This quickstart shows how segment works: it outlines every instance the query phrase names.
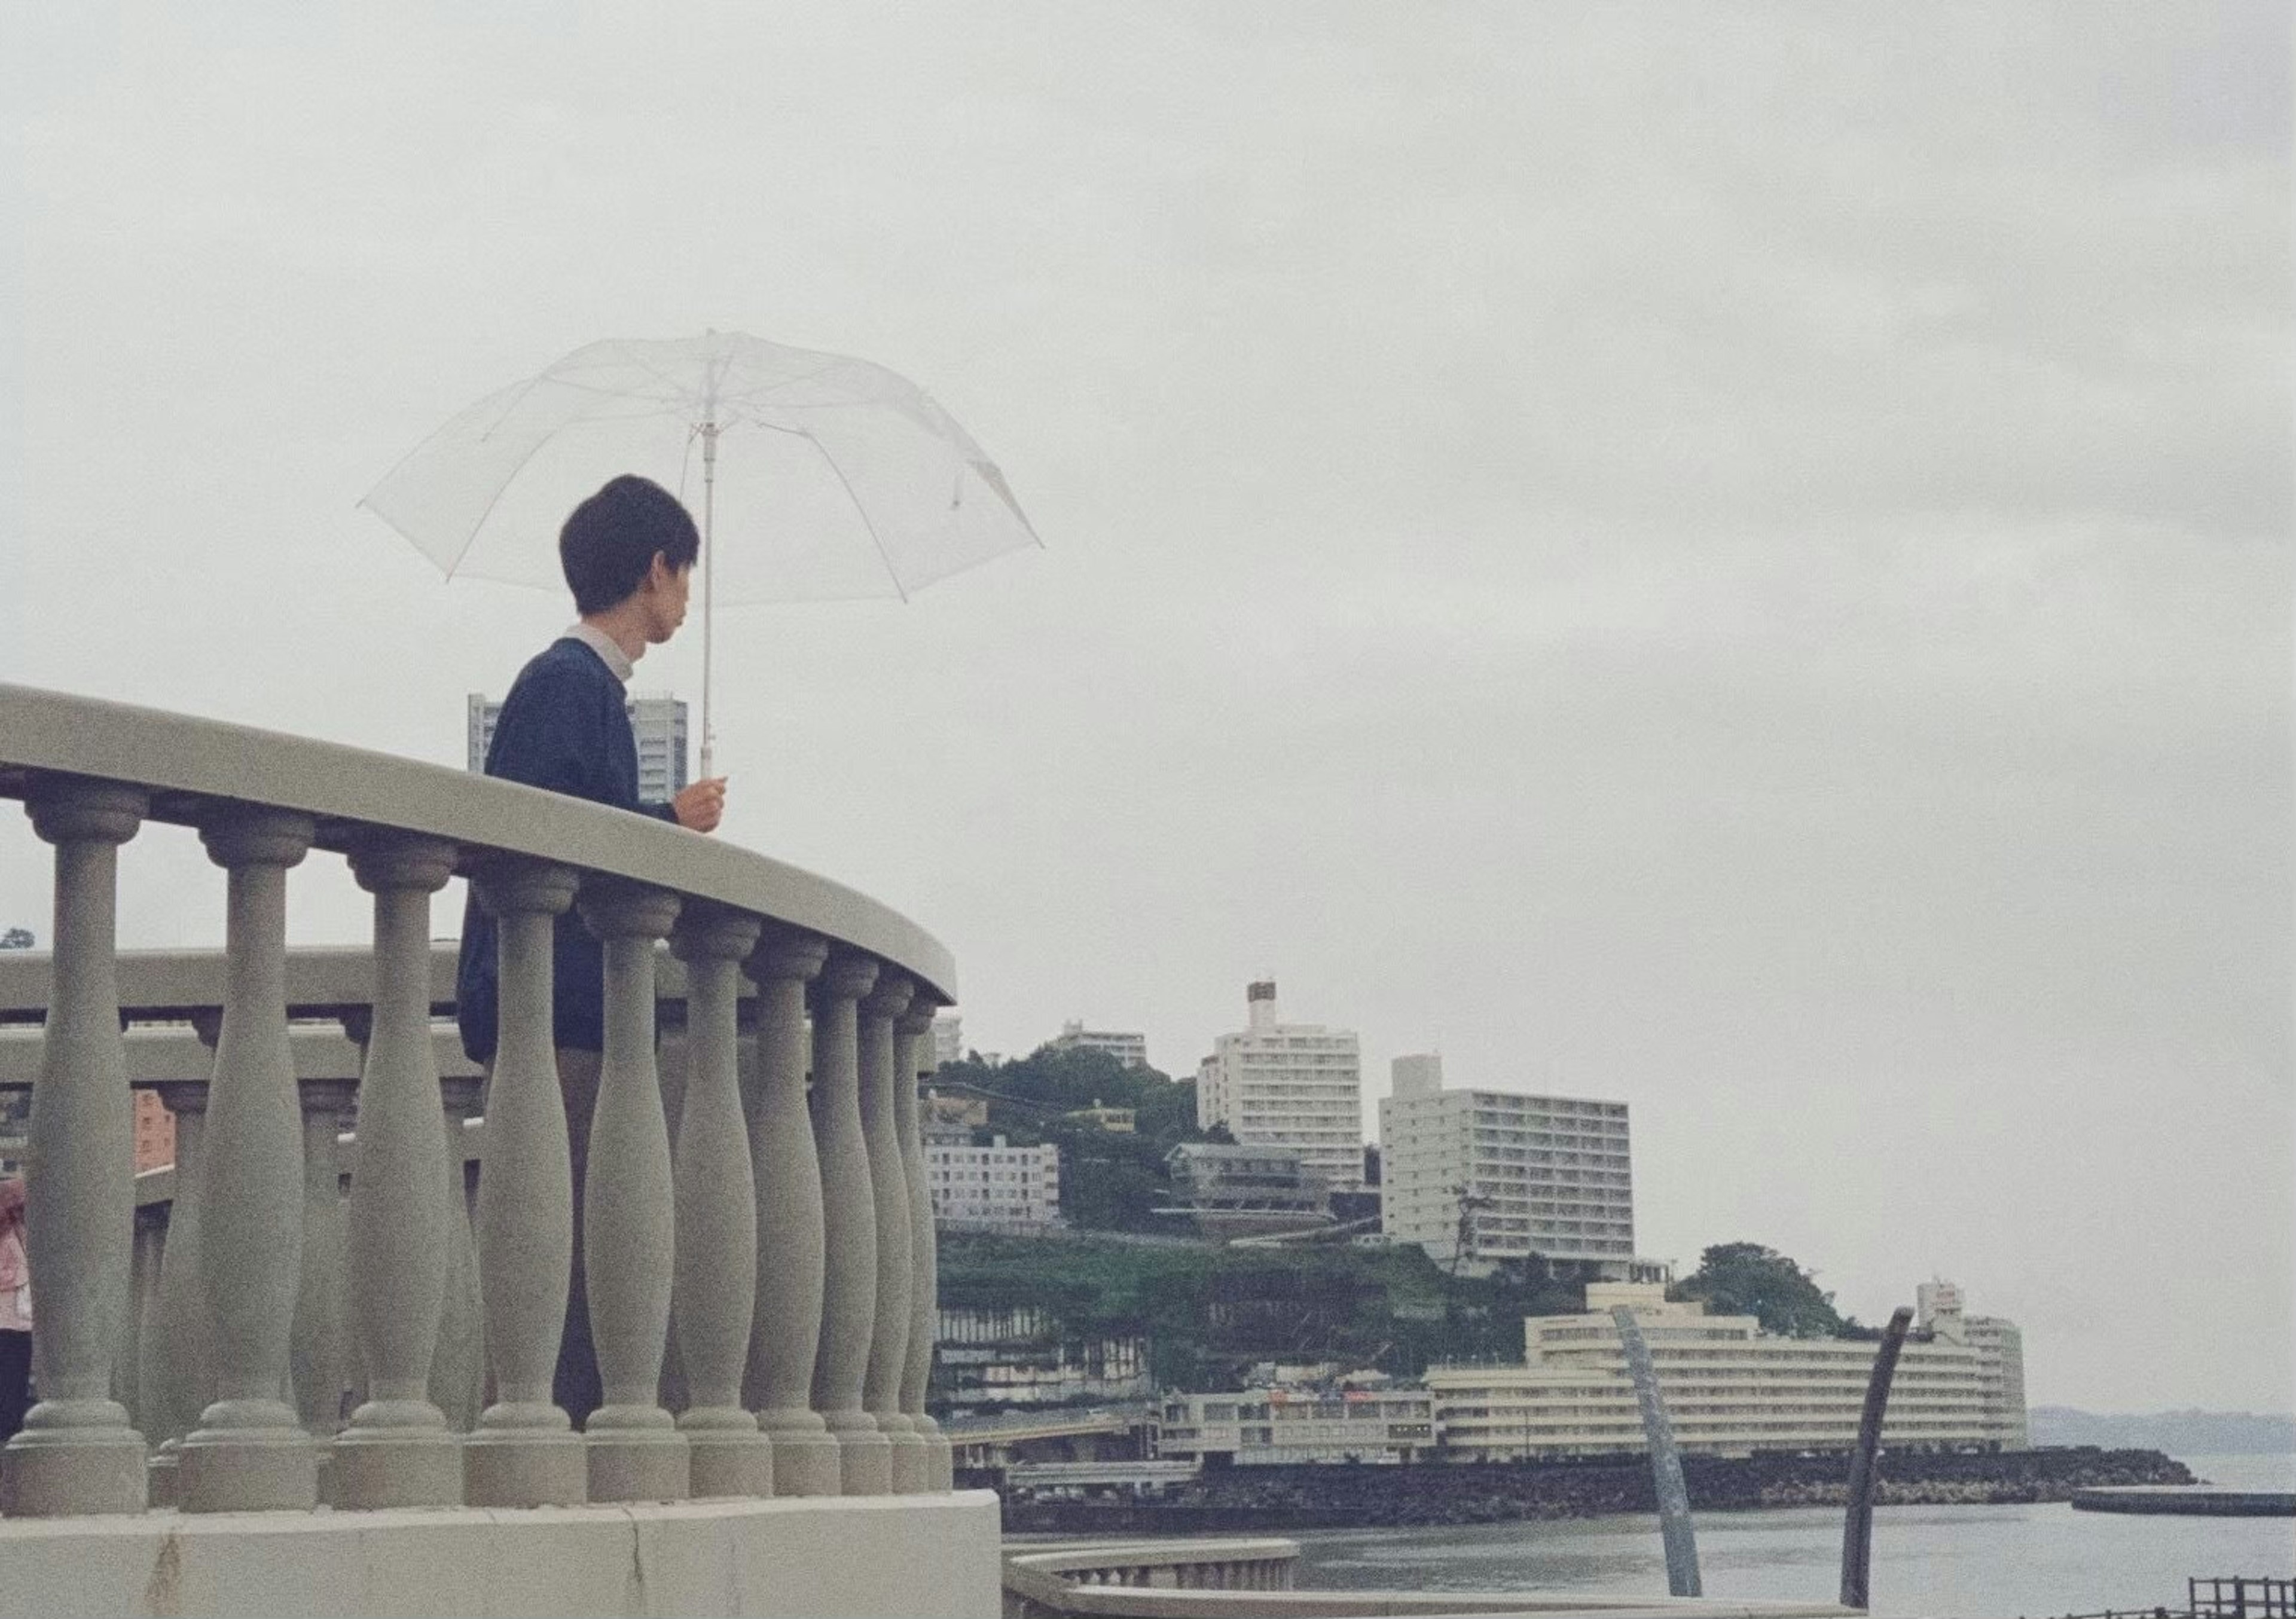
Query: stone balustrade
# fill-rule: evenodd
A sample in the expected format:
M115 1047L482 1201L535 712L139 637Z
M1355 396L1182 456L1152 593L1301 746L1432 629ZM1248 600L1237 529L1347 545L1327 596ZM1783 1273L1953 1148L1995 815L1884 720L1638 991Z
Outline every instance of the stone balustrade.
M1553 1619L1818 1619L1864 1612L1828 1603L1518 1590L1501 1592L1297 1589L1300 1545L1283 1538L1239 1538L1033 1547L1008 1551L1003 1568L1004 1619L1360 1619L1401 1615L1546 1615Z
M914 1091L932 1009L955 1000L947 953L916 926L853 890L677 828L463 773L231 726L0 684L0 796L21 800L55 864L53 948L0 959L0 1084L31 1083L28 1214L40 1401L0 1460L0 1509L20 1519L142 1512L158 1492L186 1514L382 1508L523 1507L948 1491L949 1447L922 1410L935 1272ZM135 880L137 833L154 821L194 829L216 866L226 912L221 952L122 953L114 940L121 884ZM607 1035L586 1140L570 1127L551 1051L551 929L570 906L606 943ZM443 894L461 877L500 921L501 1048L485 1092L451 1036L452 955L431 942ZM303 869L338 858L373 899L371 949L290 949L287 896ZM169 1218L139 1218L129 1149L131 1087L158 1088L177 1120ZM586 1291L605 1399L578 1434L551 1394L569 1288Z

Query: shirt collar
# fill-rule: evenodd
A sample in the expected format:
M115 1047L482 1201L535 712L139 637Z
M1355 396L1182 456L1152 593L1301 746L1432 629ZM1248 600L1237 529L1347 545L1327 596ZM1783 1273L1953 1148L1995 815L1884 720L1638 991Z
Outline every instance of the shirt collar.
M580 642L595 652L618 681L626 685L634 675L634 662L611 636L586 622L578 621L565 632L566 637Z

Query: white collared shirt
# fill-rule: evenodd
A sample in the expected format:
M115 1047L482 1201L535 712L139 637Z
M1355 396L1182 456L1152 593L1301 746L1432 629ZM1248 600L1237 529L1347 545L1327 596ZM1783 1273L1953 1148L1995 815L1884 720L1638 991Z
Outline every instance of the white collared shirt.
M634 662L610 635L586 622L578 621L564 633L566 636L579 641L595 651L619 682L627 685L634 673Z

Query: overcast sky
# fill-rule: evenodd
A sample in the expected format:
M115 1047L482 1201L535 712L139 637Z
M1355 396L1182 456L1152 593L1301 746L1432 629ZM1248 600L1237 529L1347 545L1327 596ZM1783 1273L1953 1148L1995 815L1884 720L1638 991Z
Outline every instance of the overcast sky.
M12 7L5 279L0 366L0 677L461 764L464 693L496 691L569 615L548 595L439 577L354 500L447 415L591 339L732 330L872 357L926 384L996 457L1046 543L896 603L746 610L720 637L729 838L858 886L917 918L956 953L971 1044L1025 1051L1071 1018L1146 1032L1156 1065L1185 1074L1273 974L1286 1017L1360 1030L1374 1094L1393 1054L1440 1046L1451 1083L1624 1099L1633 1106L1640 1247L1687 1266L1712 1241L1778 1246L1871 1321L1937 1272L2025 1328L2031 1398L2109 1409L2292 1406L2290 36L2280 4L1925 6L997 5L583 7ZM123 927L131 943L216 943L223 882L185 833L155 829L127 851ZM297 937L357 939L361 900L331 859L295 878ZM0 839L0 918L48 928L45 853L23 825ZM637 684L693 693L698 648L650 654Z

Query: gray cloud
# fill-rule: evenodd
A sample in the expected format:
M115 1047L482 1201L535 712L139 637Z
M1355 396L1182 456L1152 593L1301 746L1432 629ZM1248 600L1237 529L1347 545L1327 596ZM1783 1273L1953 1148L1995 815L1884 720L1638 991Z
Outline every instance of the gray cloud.
M463 693L498 686L565 610L544 595L439 582L350 502L447 413L593 337L725 327L871 356L926 381L1003 462L1052 549L941 585L910 607L757 611L726 622L733 835L899 904L957 949L976 1042L1017 1051L1075 1015L1147 1028L1157 1061L1182 1071L1238 1016L1243 979L1275 971L1292 1015L1357 1026L1374 1060L1439 1042L1459 1082L1622 1096L1635 1103L1644 1246L1666 1255L1742 1235L1786 1247L1870 1319L1936 1269L2028 1327L2035 1396L2103 1405L2290 1405L2289 107L2286 14L2261 4L2197 7L846 7L832 20L726 6L654 17L512 6L477 18L81 8L35 18L19 66L22 183L20 501L1 512L0 674L457 763ZM131 849L127 932L154 943L217 937L221 886L188 838L155 832ZM357 937L360 896L316 864L296 885L300 937ZM44 913L45 871L27 835L0 840L0 914ZM693 687L693 648L650 658L641 683ZM2181 1196L2236 1154L2250 1197Z

